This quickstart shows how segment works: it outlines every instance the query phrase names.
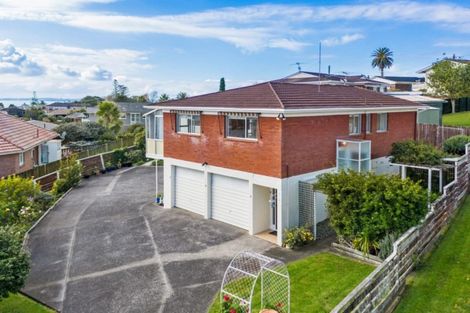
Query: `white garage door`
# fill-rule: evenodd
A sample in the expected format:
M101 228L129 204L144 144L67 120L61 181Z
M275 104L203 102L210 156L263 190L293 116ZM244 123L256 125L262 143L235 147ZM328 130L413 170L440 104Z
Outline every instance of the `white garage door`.
M215 174L212 177L211 200L212 218L248 230L250 222L249 189L248 181Z
M203 172L186 168L176 167L175 172L175 207L188 210L203 215L205 214L204 203L204 176Z

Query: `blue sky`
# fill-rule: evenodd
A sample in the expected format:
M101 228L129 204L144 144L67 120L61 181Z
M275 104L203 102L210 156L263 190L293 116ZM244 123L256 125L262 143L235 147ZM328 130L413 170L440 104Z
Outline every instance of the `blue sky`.
M322 41L322 62L324 72L329 64L333 73L369 74L374 75L379 72L370 67L370 54L376 47L387 46L394 51L395 65L385 73L391 75L414 75L417 70L430 64L445 53L470 58L470 3L466 1L373 1L262 1L146 0L35 0L34 4L18 0L0 0L0 97L29 97L34 89L42 97L81 97L88 94L103 96L110 93L113 77L130 87L131 94L142 94L154 90L175 95L179 90L194 95L217 90L219 77L225 77L230 88L282 77L297 71L294 62L302 62L304 70L318 70L318 43Z

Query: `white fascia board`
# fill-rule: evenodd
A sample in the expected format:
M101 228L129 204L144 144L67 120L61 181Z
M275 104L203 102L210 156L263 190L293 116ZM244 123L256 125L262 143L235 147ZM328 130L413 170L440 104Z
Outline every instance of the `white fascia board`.
M144 106L144 108L152 109L152 110L142 115L142 116L146 116L151 114L158 110L160 108L155 108L155 106Z

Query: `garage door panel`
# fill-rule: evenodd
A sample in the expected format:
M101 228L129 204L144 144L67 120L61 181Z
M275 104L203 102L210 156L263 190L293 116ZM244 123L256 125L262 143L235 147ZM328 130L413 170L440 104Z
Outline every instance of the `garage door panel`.
M203 215L205 214L204 203L204 192L205 188L203 172L195 170L179 167L175 167L175 207L184 209Z
M212 218L224 222L237 226L248 230L250 221L249 207L249 188L248 181L230 177L215 174L212 176L211 199Z

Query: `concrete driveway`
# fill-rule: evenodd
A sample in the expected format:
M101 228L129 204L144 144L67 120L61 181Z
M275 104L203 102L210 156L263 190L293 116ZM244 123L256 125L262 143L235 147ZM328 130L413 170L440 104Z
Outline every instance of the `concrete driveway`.
M31 234L28 245L32 258L32 269L24 291L63 312L79 313L84 312L102 313L121 312L168 312L189 313L206 312L208 306L219 287L224 271L230 260L240 250L252 250L279 256L280 249L267 242L248 235L245 231L220 222L209 220L179 209L165 210L152 204L155 188L155 168L143 166L137 168L121 170L85 180L64 199L38 226Z

